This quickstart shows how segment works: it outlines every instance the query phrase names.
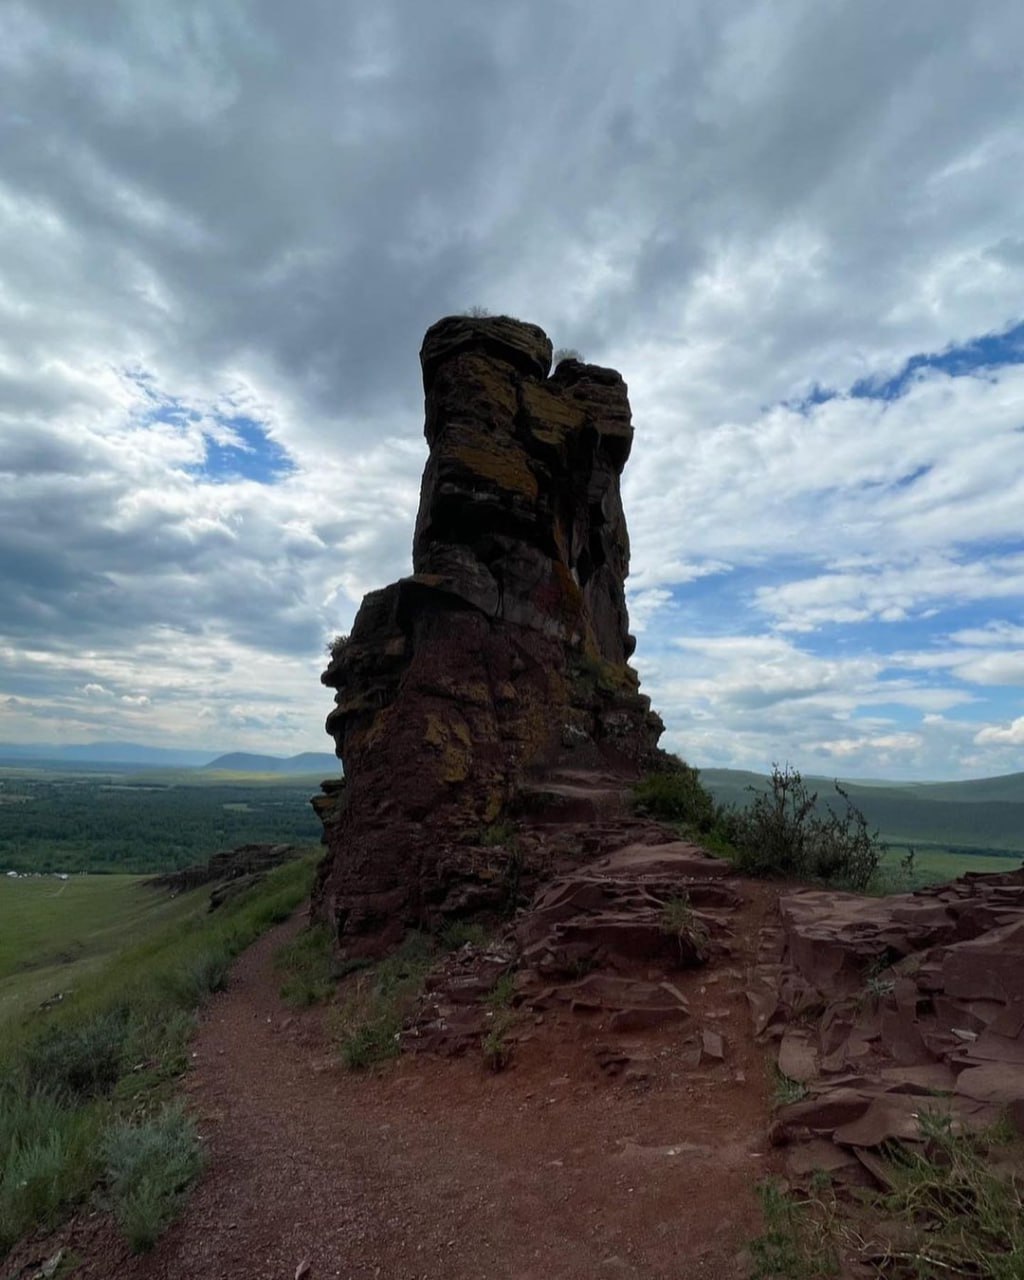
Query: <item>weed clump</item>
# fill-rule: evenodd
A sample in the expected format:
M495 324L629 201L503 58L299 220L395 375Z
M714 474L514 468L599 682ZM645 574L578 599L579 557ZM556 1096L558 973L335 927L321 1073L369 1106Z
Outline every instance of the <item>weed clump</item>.
M274 967L284 975L280 992L286 1003L293 1007L308 1007L328 1000L334 992L338 974L334 965L331 950L332 941L330 931L326 925L316 925L303 930L294 939L275 950Z
M735 860L740 869L754 876L809 879L862 891L872 882L885 849L876 832L869 832L865 817L851 802L848 794L838 782L833 785L846 808L840 812L829 806L824 814L819 811L817 794L808 791L797 769L773 765L768 792L756 791L749 808L730 814L730 837L736 851Z
M204 1161L195 1125L179 1105L170 1105L153 1117L138 1123L123 1121L109 1129L102 1144L105 1174L114 1216L132 1248L139 1252L149 1250L180 1210L188 1187L201 1171Z
M706 924L696 915L688 896L685 894L667 901L662 908L660 923L660 931L675 938L679 951L679 965L705 962L711 937Z
M351 991L334 1016L334 1025L340 1041L342 1063L350 1070L361 1070L397 1056L400 1050L399 1037L405 1017L422 989L423 981L434 960L434 950L430 938L413 932L393 954L356 978Z

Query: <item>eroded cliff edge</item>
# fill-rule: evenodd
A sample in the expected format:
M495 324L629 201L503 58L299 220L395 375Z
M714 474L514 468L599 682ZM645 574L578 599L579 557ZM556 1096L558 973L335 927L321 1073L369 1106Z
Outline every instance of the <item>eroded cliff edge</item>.
M428 329L420 354L425 392L425 434L429 447L414 538L412 575L365 597L347 641L337 644L321 680L338 692L327 726L344 767L345 786L329 781L315 803L324 823L327 851L314 896L314 910L347 946L386 945L409 926L434 927L447 916L499 905L508 875L491 834L518 809L525 787L566 766L601 769L627 779L648 763L663 728L628 661L634 647L623 593L630 553L619 483L634 438L626 384L616 371L567 359L551 374L551 342L539 327L507 318L449 317Z

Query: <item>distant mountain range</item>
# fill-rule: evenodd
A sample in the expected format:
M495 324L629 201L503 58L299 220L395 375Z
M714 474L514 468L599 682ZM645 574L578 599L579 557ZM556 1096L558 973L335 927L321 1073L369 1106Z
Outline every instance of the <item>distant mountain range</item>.
M86 769L109 767L120 768L198 768L233 772L289 774L337 773L340 767L335 755L327 753L307 752L287 758L238 752L223 754L200 750L152 747L130 742L95 742L84 744L49 745L0 743L0 765L63 766L72 765Z

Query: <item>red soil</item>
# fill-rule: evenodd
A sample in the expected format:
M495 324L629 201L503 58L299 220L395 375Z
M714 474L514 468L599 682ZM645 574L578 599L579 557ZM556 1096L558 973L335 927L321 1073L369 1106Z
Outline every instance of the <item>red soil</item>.
M411 1055L374 1074L345 1073L324 1033L322 1010L295 1016L280 1001L272 953L302 925L298 918L268 934L238 961L228 991L212 1000L196 1038L187 1092L209 1150L209 1165L184 1214L148 1257L133 1257L102 1215L79 1221L65 1234L83 1259L74 1276L134 1280L289 1280L308 1262L308 1277L471 1280L590 1280L604 1275L642 1280L725 1279L747 1275L746 1243L761 1229L755 1186L769 1171L765 1054L752 1038L743 975L754 959L759 928L775 898L772 889L742 882L743 906L734 917L734 954L725 964L672 977L684 992L696 1024L725 1034L726 1061L688 1071L679 1059L687 1026L615 1040L635 1054L633 1069L611 1081L601 1074L586 1020L539 1023L506 1072L489 1074L476 1055L454 1061Z

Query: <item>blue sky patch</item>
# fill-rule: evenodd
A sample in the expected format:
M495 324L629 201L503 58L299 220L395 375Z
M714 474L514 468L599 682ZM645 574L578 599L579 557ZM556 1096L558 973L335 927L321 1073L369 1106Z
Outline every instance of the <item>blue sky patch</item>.
M850 393L853 397L892 400L902 396L916 376L926 370L937 370L953 377L970 375L981 369L1024 362L1024 323L1020 323L1001 333L986 334L961 346L950 346L940 353L918 354L911 357L897 374L887 379L870 377L859 380L851 388Z
M220 418L223 426L230 428L230 442L205 435L206 455L204 463L189 470L217 484L242 479L271 485L296 470L295 465L285 450L272 438L261 424L247 417Z

